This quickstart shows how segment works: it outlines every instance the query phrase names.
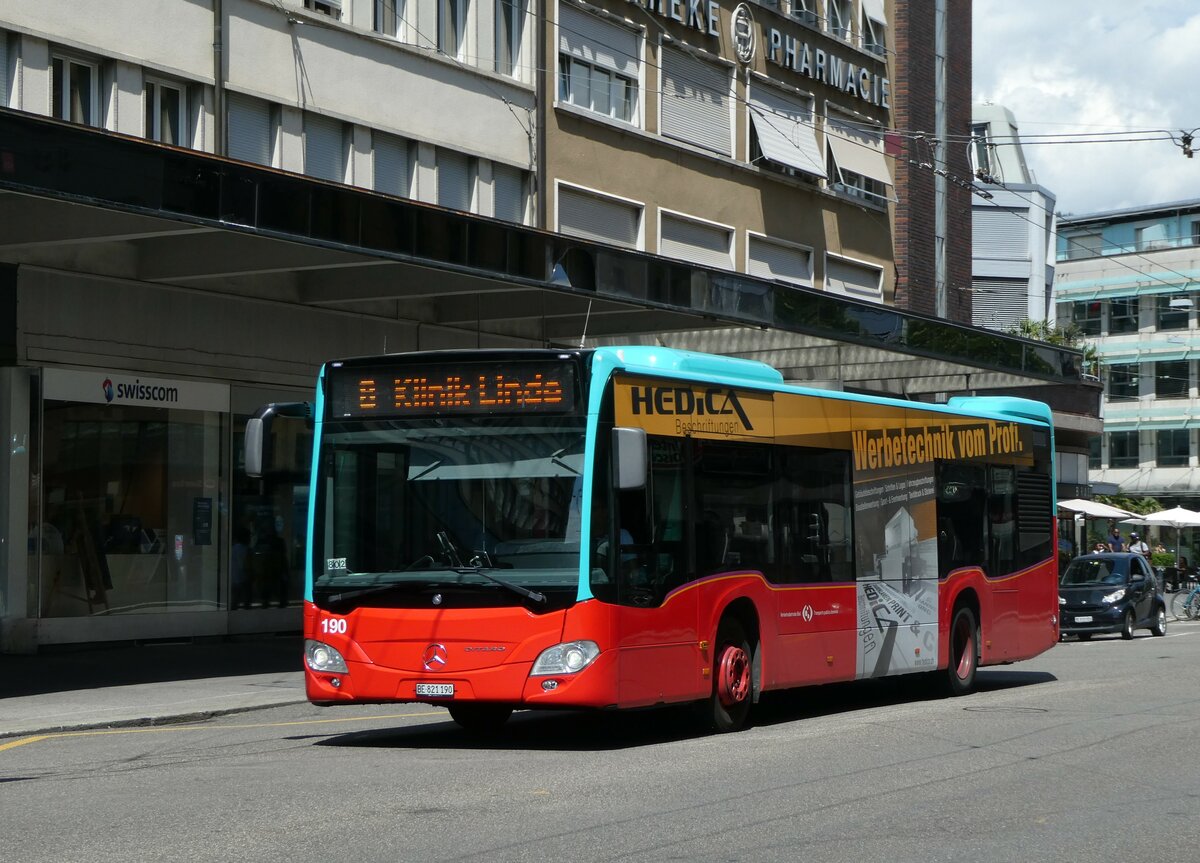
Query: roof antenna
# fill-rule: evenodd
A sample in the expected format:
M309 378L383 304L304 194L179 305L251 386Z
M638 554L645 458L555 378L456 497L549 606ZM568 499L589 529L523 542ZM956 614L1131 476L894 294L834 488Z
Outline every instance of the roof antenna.
M579 349L583 349L585 346L586 335L588 326L590 319L590 314L592 307L592 299L589 298L588 306L582 333L579 344Z

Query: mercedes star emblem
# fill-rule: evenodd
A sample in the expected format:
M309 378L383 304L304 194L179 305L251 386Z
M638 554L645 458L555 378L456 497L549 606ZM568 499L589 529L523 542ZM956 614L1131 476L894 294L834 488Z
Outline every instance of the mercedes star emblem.
M447 664L448 654L446 647L444 645L435 643L428 646L425 650L422 658L424 667L428 671L432 671L438 668L443 667Z

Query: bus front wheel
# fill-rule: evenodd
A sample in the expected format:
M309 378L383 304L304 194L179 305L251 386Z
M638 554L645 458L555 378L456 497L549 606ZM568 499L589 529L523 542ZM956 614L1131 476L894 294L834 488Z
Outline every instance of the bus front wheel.
M717 632L712 670L713 676L713 691L706 704L706 717L709 727L714 731L724 733L738 730L746 723L752 702L753 676L751 647L741 624L735 619L726 619L721 622Z
M978 661L978 629L975 616L971 609L965 605L957 607L953 616L949 634L949 652L946 681L949 694L956 696L968 694L974 690Z

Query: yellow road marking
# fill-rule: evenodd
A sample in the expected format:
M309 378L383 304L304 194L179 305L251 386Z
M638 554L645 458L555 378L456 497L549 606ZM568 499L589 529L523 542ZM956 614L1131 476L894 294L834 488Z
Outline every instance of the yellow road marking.
M435 710L416 713L395 714L367 717L348 717L329 719L302 720L268 723L251 723L227 725L201 724L170 725L146 727L89 730L52 733L20 738L0 744L0 752L44 740L91 736L149 733L156 733L219 729L247 729L281 727L384 720L440 715Z

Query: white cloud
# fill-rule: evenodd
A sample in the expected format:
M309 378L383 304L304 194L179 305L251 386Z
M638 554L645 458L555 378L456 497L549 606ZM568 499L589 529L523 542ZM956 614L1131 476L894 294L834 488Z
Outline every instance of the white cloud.
M1200 158L1186 160L1177 144L1165 138L1200 126L1200 102L1193 89L1195 46L1200 44L1200 10L1194 0L1154 0L1131 7L1127 0L974 0L973 81L975 100L1003 104L1013 112L1025 143L1026 158L1038 182L1057 195L1060 212L1081 213L1200 197ZM1096 133L1099 138L1113 138L1134 130L1160 140L1135 142L1038 144L1039 136Z

